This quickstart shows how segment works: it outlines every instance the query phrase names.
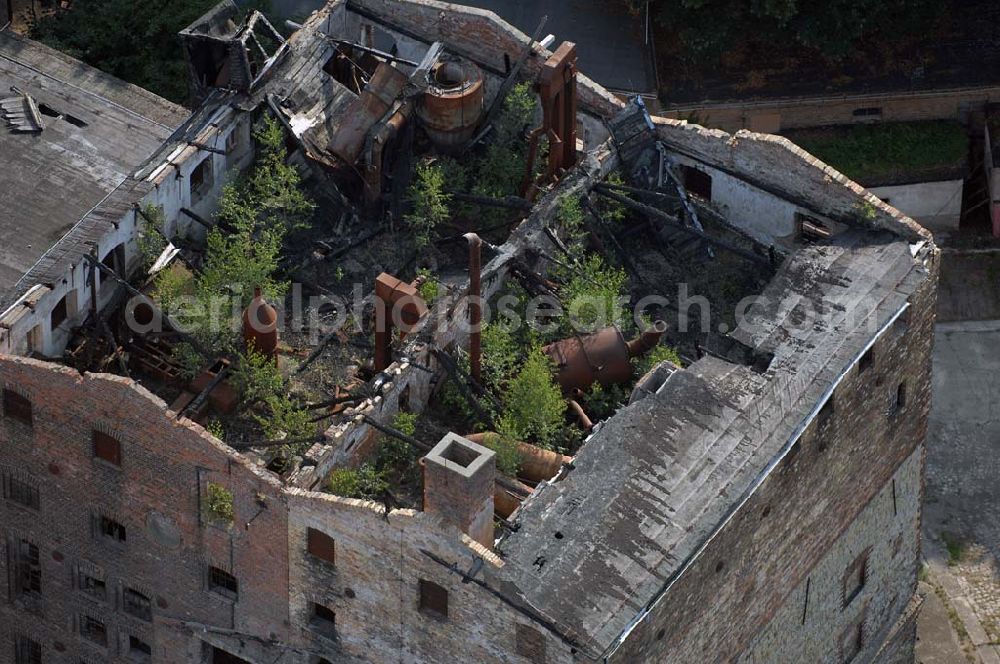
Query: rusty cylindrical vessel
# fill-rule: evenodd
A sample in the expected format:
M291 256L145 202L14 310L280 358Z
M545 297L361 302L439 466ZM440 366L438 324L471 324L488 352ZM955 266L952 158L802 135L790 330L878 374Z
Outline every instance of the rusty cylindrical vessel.
M242 323L244 342L247 348L253 347L257 353L261 353L270 359L276 361L278 345L277 312L262 296L261 289L257 287L253 298L243 314Z
M585 390L596 381L605 387L626 382L632 377L633 369L629 359L643 356L657 345L665 327L660 321L631 341L626 341L618 326L604 328L590 334L571 337L549 344L542 349L555 363L558 369L557 380L564 391Z
M574 458L552 451L543 449L525 442L518 441L517 446L521 461L520 469L518 473L518 478L531 482L539 482L549 480L557 474L564 463L571 463ZM488 436L500 436L494 432L465 434L465 438L477 444L483 444Z
M460 151L471 139L482 116L484 108L485 87L482 73L474 63L459 57L448 57L440 60L428 73L428 87L417 109L417 115L435 147L446 154Z
M566 393L576 389L586 390L595 381L606 387L627 381L632 375L632 368L627 343L619 328L612 326L597 331L591 334L570 337L545 346L542 350L555 362L558 371L557 380Z

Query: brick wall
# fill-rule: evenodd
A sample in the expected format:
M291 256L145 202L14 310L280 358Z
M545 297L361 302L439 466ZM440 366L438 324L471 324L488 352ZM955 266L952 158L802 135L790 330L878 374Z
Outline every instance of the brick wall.
M786 653L798 653L801 661L838 663L843 661L841 637L860 622L862 633L862 661L868 661L882 644L913 596L916 566L918 558L919 507L922 479L922 445L903 464L895 474L849 526L808 575L789 595L785 603L766 627L737 661L741 664L781 661ZM862 557L866 560L864 588L850 602L845 601L845 571Z
M667 105L660 113L665 117L685 119L734 132L742 128L772 133L787 129L856 123L860 119L899 122L930 120L966 121L970 109L980 107L1000 95L1000 87L891 94L849 95L814 98L780 99L768 101ZM855 110L881 108L881 115L855 116Z
M877 230L889 230L911 240L930 239L930 233L916 223L837 171L782 137L755 133L741 130L734 134L663 118L654 118L659 138L669 147L690 158L740 178L750 185L822 216L854 225L861 225Z
M336 611L337 644L344 656L370 661L396 661L449 664L456 662L532 662L518 654L518 631L526 628L542 642L547 664L574 661L570 646L546 630L544 626L516 608L516 598L503 583L502 561L432 514L398 509L385 518L381 505L290 488L288 556L291 564L290 591L291 617L303 642L320 651L335 646L325 625L310 620L312 603L319 603ZM420 580L438 584L448 592L448 618L420 610ZM336 539L334 564L307 553L307 531L311 527ZM475 575L476 582L463 583L462 573L477 569L476 557L483 560Z
M0 528L9 547L24 539L39 547L41 568L41 601L26 603L10 595L10 583L0 584L0 620L9 634L0 636L0 661L10 661L12 632L36 634L45 651L45 661L120 661L127 653L130 634L151 646L156 662L187 662L193 628L284 639L287 632L287 516L277 481L232 459L218 442L196 425L175 420L161 401L127 379L105 375L81 376L70 369L22 358L0 356L0 384L29 396L33 405L33 427L28 427L7 416L0 419L0 446L5 470L23 472L38 489L40 502L37 512L7 499L0 503ZM204 509L205 486L211 481L227 488L234 495L235 520L230 525L212 525ZM121 467L93 457L92 428L114 435L121 442ZM238 602L208 590L208 565L234 573L239 582ZM123 588L136 589L151 600L152 622L141 621L123 612ZM103 621L108 631L108 647L97 647L79 636L78 622L82 613ZM105 580L106 600L98 601L80 591L81 572ZM125 542L103 536L97 520L104 515L125 527ZM9 579L9 556L0 552L0 578Z
M886 505L883 496L897 474L897 506L902 522L893 521L894 532L905 534L899 553L872 568L871 587L886 587L899 597L893 611L873 612L884 625L895 622L915 588L917 568L916 528L913 515L921 503L922 485L915 484L913 465L924 437L930 400L930 356L936 300L937 254L927 274L916 268L909 278L922 280L910 300L910 311L882 336L873 348L872 364L863 373L853 366L834 393L836 408L833 427L819 433L815 420L804 432L794 452L788 454L632 633L615 655L615 661L654 661L668 654L671 662L702 662L710 652L712 661L729 661L752 646L756 635L772 622L786 604L802 607L797 593L829 551L844 550L839 562L863 545L883 551L885 531L861 525L857 535L845 535L867 505ZM839 637L837 620L816 620L810 642ZM903 410L889 415L889 406L899 382L906 381L907 401ZM793 638L786 634L788 649L765 661L798 661Z

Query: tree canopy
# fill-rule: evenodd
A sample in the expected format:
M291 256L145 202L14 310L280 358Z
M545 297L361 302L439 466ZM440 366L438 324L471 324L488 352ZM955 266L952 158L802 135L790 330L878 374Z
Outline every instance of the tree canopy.
M99 69L178 103L183 103L187 97L187 77L185 61L177 33L192 23L216 4L219 0L76 0L70 10L41 17L35 21L30 32L31 37ZM260 8L261 2L254 2L253 6Z
M690 58L716 60L726 51L745 43L772 44L779 47L797 45L815 50L832 60L839 60L849 55L862 39L875 36L888 41L921 34L940 14L944 4L933 0L827 0L821 3L810 0L653 0L653 9L666 32L674 34Z

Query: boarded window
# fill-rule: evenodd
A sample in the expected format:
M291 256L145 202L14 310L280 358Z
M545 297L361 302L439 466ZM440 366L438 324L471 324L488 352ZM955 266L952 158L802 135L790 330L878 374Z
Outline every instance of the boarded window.
M107 593L106 582L102 579L91 576L81 571L78 577L78 589L83 593L102 602L107 600Z
M8 474L4 479L4 497L8 500L17 503L34 510L40 509L40 499L38 487L33 484Z
M124 612L135 617L148 622L152 620L151 602L147 596L133 589L126 588L123 593L123 608Z
M335 565L335 540L324 533L309 527L307 530L307 551L310 555Z
M544 635L536 629L526 625L520 624L516 624L516 649L517 653L534 664L543 664L546 660L546 644Z
M448 618L448 591L441 586L435 583L424 579L419 579L419 607L420 611L438 618Z
M98 530L101 535L111 540L124 543L127 538L126 529L124 525L108 517L102 515L98 517Z
M121 447L120 442L112 436L93 429L92 435L93 445L93 453L94 457L101 459L116 466L121 466Z
M845 572L843 580L843 606L846 607L861 593L865 585L867 574L868 555L867 551L854 560Z
M20 422L29 426L33 426L33 417L32 404L30 400L22 395L12 390L3 389L3 412L4 416L13 420Z
M41 645L28 637L22 636L17 636L15 641L14 656L14 660L15 664L41 664L42 660L42 652Z
M37 546L26 540L19 540L15 546L14 564L15 580L15 590L17 595L39 596L41 592L41 575L40 554Z
M709 201L712 201L712 178L708 173L692 167L683 166L683 174L684 186L688 192Z
M80 617L80 636L103 647L107 647L107 629L105 624L101 621L83 613Z
M234 576L225 571L215 567L209 567L209 589L216 593L231 599L238 599L238 581Z

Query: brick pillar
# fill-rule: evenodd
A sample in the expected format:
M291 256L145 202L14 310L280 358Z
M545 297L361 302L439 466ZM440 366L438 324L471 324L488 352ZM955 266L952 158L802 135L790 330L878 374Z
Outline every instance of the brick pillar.
M484 546L492 549L494 536L493 516L494 510L494 489L496 472L494 451L449 432L423 459L424 489L424 511L437 514L455 525L472 538Z

